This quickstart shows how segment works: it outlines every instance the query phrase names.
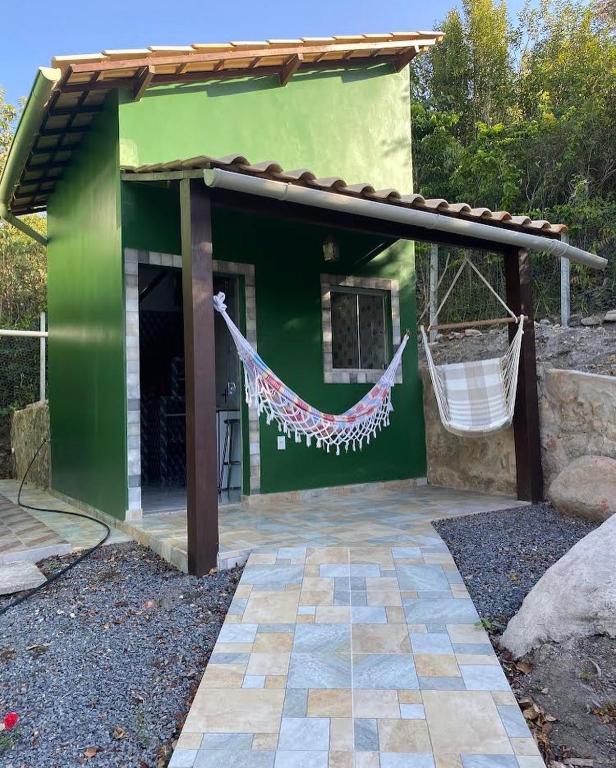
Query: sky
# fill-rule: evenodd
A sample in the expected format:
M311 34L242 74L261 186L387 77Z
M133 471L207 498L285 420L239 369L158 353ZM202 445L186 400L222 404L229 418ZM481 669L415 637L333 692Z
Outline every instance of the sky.
M150 45L176 45L196 43L361 33L434 29L436 24L458 0L257 0L135 0L106 0L102 3L88 0L5 0L0 20L0 88L4 88L6 100L11 103L28 94L38 66L48 66L53 55L97 52L105 49L146 47ZM515 12L522 4L522 0L508 0L509 12Z

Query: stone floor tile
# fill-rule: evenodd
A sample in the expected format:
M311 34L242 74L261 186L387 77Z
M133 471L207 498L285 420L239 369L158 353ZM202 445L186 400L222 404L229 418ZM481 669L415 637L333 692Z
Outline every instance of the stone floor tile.
M463 768L518 768L518 764L516 758L511 755L481 755L483 754L472 755L464 754L461 756Z
M428 753L419 754L417 753L388 753L382 752L380 755L380 768L435 768L432 754Z
M353 751L354 745L354 739L353 722L352 718L330 718L330 751Z
M309 717L351 717L353 713L353 702L352 692L347 689L316 689L308 691L308 700L307 713Z
M242 577L243 583L266 588L281 588L288 584L300 584L303 577L303 566L299 565L251 565L250 563L245 567Z
M19 591L29 590L39 586L45 583L46 579L44 575L38 568L35 563L24 560L4 564L0 564L0 595L9 595Z
M496 667L481 665L460 665L460 670L467 690L494 691L500 690L509 691L509 685L506 677L500 665Z
M316 611L316 624L337 624L339 623L346 624L350 623L350 607L346 606L317 606Z
M419 677L456 677L461 675L455 655L445 654L415 653L414 658L416 670Z
M310 751L277 751L275 759L274 768L328 768L328 763L329 759L328 752Z
M255 733L278 733L284 697L284 690L236 689L227 689L216 695L212 695L208 689L200 686L184 725L185 730L215 733L244 733L248 731Z
M353 712L355 717L360 718L397 718L400 714L400 707L398 699L398 692L394 690L364 690L355 688L353 692Z
M461 676L447 677L426 677L418 676L420 690L447 691L466 690L466 687Z
M167 768L193 768L197 755L197 749L187 749L176 747Z
M490 694L486 692L464 691L426 691L422 692L427 721L434 752L438 753L477 754L512 754L513 750L511 746L497 709Z
M206 733L202 740L201 749L214 750L227 750L231 751L244 750L250 750L252 745L253 733Z
M245 751L229 752L226 750L200 750L197 754L194 764L194 768L221 768L221 764L226 768L274 768L274 759L275 753L268 751Z
M442 754L434 754L435 768L462 768L461 758L459 754Z
M242 686L244 688L265 688L265 675L245 675L244 680Z
M498 706L497 708L506 731L509 737L513 737L524 738L528 737L529 731L527 723L518 705L512 705Z
M287 679L287 675L265 675L265 688L268 689L286 688Z
M292 650L297 653L322 653L331 654L341 652L349 652L351 648L351 629L349 625L339 624L327 625L323 624L297 626Z
M246 670L246 676L286 675L288 671L290 657L290 653L263 653L253 652L250 656Z
M380 768L379 752L361 752L359 753L355 753L355 759L354 768Z
M402 719L425 719L425 710L422 704L404 704L403 702L400 706L400 715Z
M539 751L535 741L530 734L524 738L512 737L511 742L515 754L519 756L539 756Z
M542 758L537 756L517 756L518 768L545 768L545 764Z
M353 654L353 678L354 686L364 689L391 689L396 690L400 688L413 689L419 687L412 656L408 654L391 653L381 654L375 653L371 654Z
M257 592L253 590L247 604L243 618L243 622L252 625L264 622L283 623L294 623L296 619L299 597L298 593L288 592L271 592L267 591Z
M355 768L354 753L349 751L331 751L329 754L328 768Z
M412 649L415 654L454 654L454 649L447 633L430 633L424 632L422 633L410 632L410 636Z
M406 625L402 624L359 624L352 627L352 648L354 653L395 653L410 654L411 648Z
M423 753L431 753L431 747L427 724L424 720L378 719L378 727L380 747L382 752Z
M354 718L354 748L355 752L370 752L379 750L379 738L378 733L377 720L373 718Z
M379 589L375 589L368 587L367 592L367 606L374 606L399 607L402 605L400 592L396 589L391 589L385 590Z
M273 632L258 632L251 650L256 653L283 653L291 651L293 643L293 634L289 633Z
M448 620L447 625L447 630L452 643L463 643L482 644L491 647L489 637L483 628L474 624L449 622Z
M307 717L307 712L308 690L300 688L291 688L287 687L285 695L283 710L283 717Z
M246 623L235 625L230 625L225 622L218 637L218 642L227 643L254 643L258 627L257 624L250 624Z
M464 623L473 624L479 621L479 617L471 599L459 599L453 598L429 599L407 599L403 600L406 618L408 623L432 623L436 622L449 623Z
M203 734L199 733L192 733L185 731L180 734L180 735L176 744L176 749L196 750L200 749L203 738Z
M278 733L274 734L254 734L252 744L252 749L256 751L275 751L278 740Z
M450 592L450 585L444 570L438 565L397 565L397 575L400 588L405 590L428 591L445 591Z
M420 690L404 690L402 689L397 691L398 699L401 704L421 704L423 700L422 695Z
M351 610L351 622L354 624L387 624L387 615L384 606L362 606L352 605Z
M299 653L294 652L291 656L287 686L291 688L333 688L337 689L351 687L351 659L350 654L340 653L341 654Z
M278 746L279 751L306 751L319 750L328 751L330 742L330 722L329 718L310 717L306 718L291 718L283 717L281 722Z

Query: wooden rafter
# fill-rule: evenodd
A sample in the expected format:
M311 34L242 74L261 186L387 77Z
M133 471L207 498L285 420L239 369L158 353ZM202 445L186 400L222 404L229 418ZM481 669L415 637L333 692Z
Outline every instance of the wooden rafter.
M303 56L300 54L295 54L286 61L280 72L279 77L280 85L284 87L289 81L293 75L299 68L303 60Z
M140 69L136 84L133 91L133 101L139 101L145 91L151 83L155 75L155 67L151 65Z

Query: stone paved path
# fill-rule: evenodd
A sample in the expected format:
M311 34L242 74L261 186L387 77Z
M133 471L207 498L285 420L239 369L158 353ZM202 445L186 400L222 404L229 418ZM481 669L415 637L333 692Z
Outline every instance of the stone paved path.
M335 546L289 546L251 555L168 768L478 768L544 768L543 762L447 548L431 527L424 527L398 544Z
M21 560L36 561L54 555L70 553L71 546L62 536L34 516L31 512L20 507L4 495L0 495L0 564L10 563Z

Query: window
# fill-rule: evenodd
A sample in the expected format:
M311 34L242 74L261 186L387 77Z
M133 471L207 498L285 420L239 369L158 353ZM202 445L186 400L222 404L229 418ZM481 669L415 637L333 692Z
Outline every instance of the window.
M385 291L353 290L337 288L331 291L332 362L333 369L382 370L387 366L388 353L386 313L388 305L387 296Z

